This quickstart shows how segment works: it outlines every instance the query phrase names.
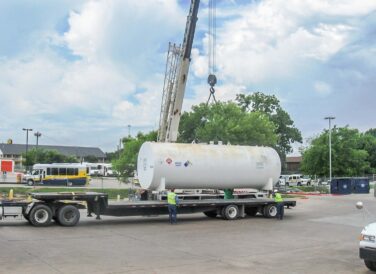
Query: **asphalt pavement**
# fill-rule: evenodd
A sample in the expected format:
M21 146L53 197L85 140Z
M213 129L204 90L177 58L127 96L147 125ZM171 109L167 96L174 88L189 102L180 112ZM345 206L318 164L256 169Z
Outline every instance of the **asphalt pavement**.
M168 225L167 216L151 217L105 217L101 220L86 217L83 210L81 214L82 218L78 226L69 228L54 224L45 228L32 227L24 220L11 219L0 222L0 243L2 247L0 254L0 273L7 273L290 273L369 273L358 256L358 240L361 229L366 224L375 220L376 201L372 194L354 195L346 196L311 196L306 199L299 199L296 208L286 210L285 220L267 219L260 216L232 221L208 218L201 214L180 215L178 225ZM355 208L355 203L360 200L364 202L365 210L360 211Z

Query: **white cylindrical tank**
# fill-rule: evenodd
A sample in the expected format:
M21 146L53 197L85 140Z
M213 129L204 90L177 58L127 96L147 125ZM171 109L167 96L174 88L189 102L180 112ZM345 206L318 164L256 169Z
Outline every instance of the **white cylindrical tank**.
M281 170L281 164L279 156L274 149L267 147L223 145L182 144L174 143L163 143L145 142L141 147L139 153L137 166L138 178L141 185L144 189L159 190L171 188L188 189L219 189L248 188L263 189L268 183L271 187L278 181Z

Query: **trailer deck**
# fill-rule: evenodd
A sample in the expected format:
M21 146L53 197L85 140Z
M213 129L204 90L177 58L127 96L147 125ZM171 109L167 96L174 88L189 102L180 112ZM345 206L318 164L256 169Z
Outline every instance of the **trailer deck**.
M30 201L4 200L0 201L0 219L4 217L22 215L32 224L36 226L44 226L49 224L53 218L59 223L66 226L72 226L77 224L80 217L79 209L86 208L89 217L94 213L99 220L101 215L114 216L134 216L157 215L164 215L168 214L168 205L166 200L162 196L160 200L108 201L108 195L104 193L88 192L62 192L58 193L29 193L34 200ZM187 196L183 197L179 202L178 209L178 214L185 214L202 212L209 217L214 217L221 216L226 219L230 220L244 217L247 215L253 216L260 212L264 217L271 218L276 216L276 204L273 199L265 198L244 198L224 199L217 195L202 195L200 199L194 199L189 200ZM296 201L291 199L285 199L284 205L290 207L296 206Z

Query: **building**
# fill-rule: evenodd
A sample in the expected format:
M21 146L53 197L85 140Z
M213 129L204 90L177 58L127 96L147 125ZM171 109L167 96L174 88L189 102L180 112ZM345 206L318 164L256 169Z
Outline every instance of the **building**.
M100 148L92 147L63 146L39 145L38 148L46 150L54 150L66 156L72 156L76 157L80 161L85 161L85 157L92 156L96 157L98 160L98 162L104 162L106 155ZM0 158L6 159L10 159L14 160L16 168L22 168L22 153L26 152L26 144L10 144L0 143ZM35 145L29 145L28 148L30 150L36 147Z
M286 173L291 174L296 173L300 173L300 167L302 160L302 156L289 156L287 157L286 158Z

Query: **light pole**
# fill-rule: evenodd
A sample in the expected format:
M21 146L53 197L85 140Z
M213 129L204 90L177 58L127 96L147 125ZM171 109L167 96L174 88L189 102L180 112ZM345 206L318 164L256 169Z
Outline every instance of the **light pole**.
M131 135L130 133L131 131L131 125L128 125L128 137L132 136Z
M42 134L38 131L39 132L34 133L34 136L36 136L36 147L38 150L38 141Z
M26 167L27 169L27 162L28 156L27 158L28 154L28 135L29 131L33 131L33 129L29 128L23 128L23 131L26 131L26 153L25 157Z
M327 120L329 120L329 179L330 183L332 179L332 166L331 149L331 120L333 120L336 118L332 116L328 116L324 118Z
M34 136L36 136L36 158L35 160L38 164L38 152L39 154L38 148L38 144L39 138L40 138L42 134L38 131L35 133L34 132Z

